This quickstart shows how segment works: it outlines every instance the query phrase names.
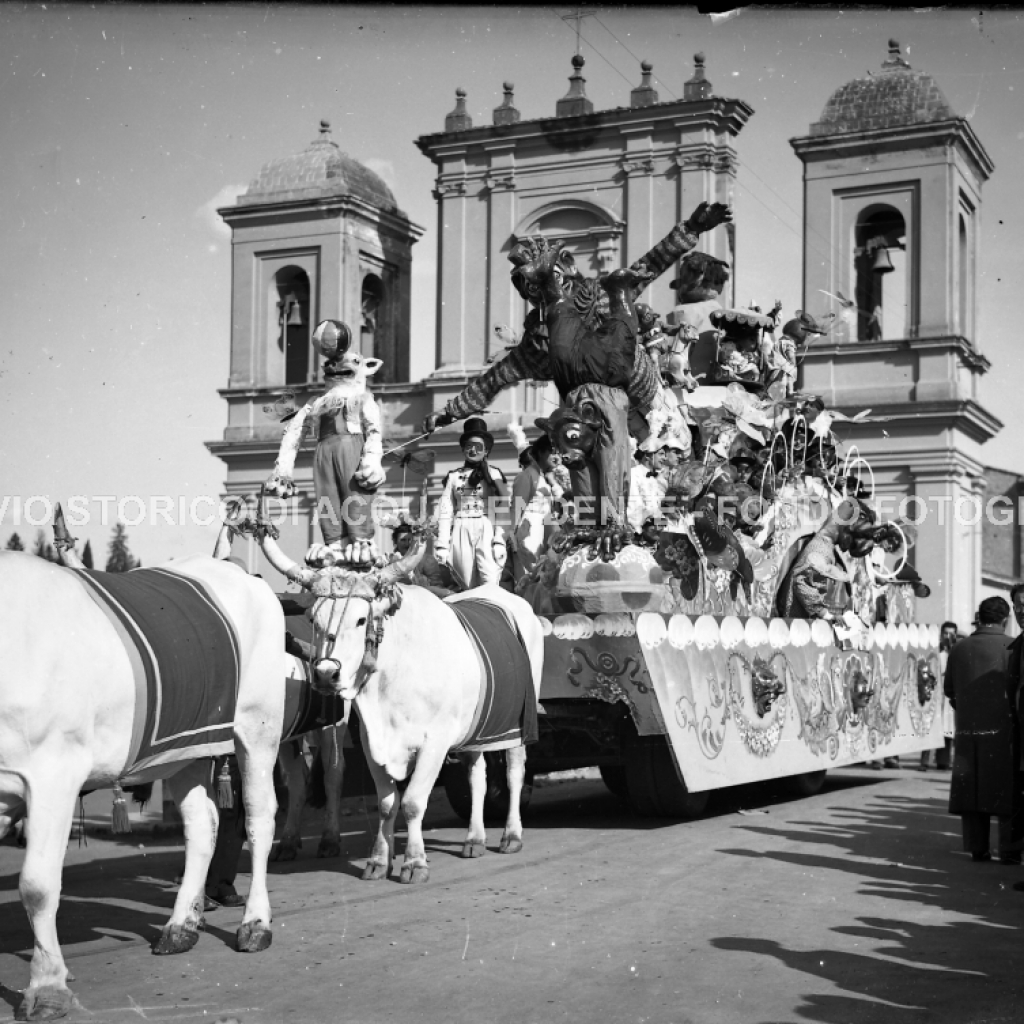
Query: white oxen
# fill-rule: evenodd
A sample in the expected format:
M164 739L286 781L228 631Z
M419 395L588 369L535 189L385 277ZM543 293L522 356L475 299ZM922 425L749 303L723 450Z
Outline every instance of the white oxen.
M301 707L309 697L304 691L308 684L307 666L311 652L304 650L298 655L294 650L287 652L285 717L278 762L288 793L288 807L281 838L269 857L273 862L295 861L302 846L301 829L303 811L309 798L310 806L324 809L324 824L317 850L317 858L339 857L341 851L340 818L344 763L343 743L348 727L350 703L337 699L334 707L325 707L323 718L314 729L308 728L308 716L301 714ZM213 558L227 560L231 558L232 544L241 524L248 522L245 504L240 498L232 497L226 503L225 518L213 550ZM55 546L60 558L77 567L81 565L65 526L61 509L58 504L55 519ZM303 741L310 749L313 757L312 772L308 779L302 749ZM287 713L299 710L297 721Z
M269 536L261 542L267 559L288 578L322 596L310 610L318 640L314 687L353 700L359 712L364 750L377 792L380 814L379 828L362 878L377 879L388 877L394 856L394 830L399 808L396 783L411 775L400 803L409 829L401 882L425 882L429 875L421 824L429 796L449 750L459 748L470 736L484 681L478 654L449 603L420 587L395 584L414 568L425 551L424 544L399 561L369 574L352 574L333 568L310 570L288 559ZM481 597L505 610L517 625L530 665L534 695L539 692L543 665L543 636L540 624L526 601L495 586L483 586L464 596ZM522 826L519 805L525 770L525 746L508 747L509 813L499 850L513 854L522 849ZM463 758L470 763L472 814L462 856L478 856L484 852L485 761L480 753L466 753ZM373 639L374 625L384 623L378 645Z
M0 607L4 625L0 633L0 837L21 814L28 814L27 843L19 890L35 936L30 980L20 1012L23 1019L42 1020L66 1014L72 999L56 929L63 859L80 790L166 778L185 822L186 868L172 914L153 950L159 953L185 952L196 943L202 916L205 881L219 818L211 792L210 763L207 757L183 767L179 761L146 769L144 777L125 776L137 710L134 670L117 631L72 572L30 554L0 552ZM239 687L232 734L242 776L248 838L252 854L252 881L237 941L239 951L256 952L271 944L271 913L266 883L266 865L273 838L276 804L272 779L283 719L285 659L282 642L284 623L280 605L266 584L228 563L201 555L173 561L167 571L200 582L215 598L234 627L238 639Z

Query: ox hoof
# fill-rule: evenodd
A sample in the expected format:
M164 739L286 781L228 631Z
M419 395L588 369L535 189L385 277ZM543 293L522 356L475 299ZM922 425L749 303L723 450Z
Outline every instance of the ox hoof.
M170 955L183 953L192 949L197 943L199 936L198 928L176 925L168 925L163 928L159 938L152 948L153 955Z
M461 854L462 858L474 858L481 857L487 852L483 841L475 840L464 842Z
M282 838L272 852L270 858L271 861L280 862L286 862L293 861L297 859L298 852L301 848L301 838L297 839L286 837Z
M367 862L362 874L362 880L379 880L387 878L389 873L389 865L372 860Z
M400 882L404 884L413 884L426 882L429 878L429 869L427 865L413 864L403 865L400 876Z
M243 924L236 933L236 947L239 952L252 953L263 951L271 945L272 939L272 930L259 919Z
M68 988L52 985L45 985L34 990L30 988L24 992L23 999L16 1012L15 1019L21 1021L38 1021L55 1019L66 1015L72 1007L74 997Z
M519 852L523 849L523 844L521 838L514 836L503 836L499 846L499 852L503 854L514 854Z
M340 856L341 852L341 847L340 838L336 833L324 832L320 839L316 855L319 858L331 858Z

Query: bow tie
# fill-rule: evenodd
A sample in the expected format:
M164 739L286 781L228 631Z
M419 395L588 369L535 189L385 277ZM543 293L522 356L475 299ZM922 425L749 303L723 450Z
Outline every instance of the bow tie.
M659 475L659 473L655 471L648 471L646 475L649 478L657 478Z

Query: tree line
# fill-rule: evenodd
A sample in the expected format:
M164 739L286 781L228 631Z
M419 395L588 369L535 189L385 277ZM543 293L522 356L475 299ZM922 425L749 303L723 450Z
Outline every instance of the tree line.
M127 533L123 524L119 522L114 528L108 547L108 554L105 570L109 572L122 572L141 567L141 562L132 556L127 541ZM59 562L57 554L52 544L48 542L44 532L39 530L32 548L32 553L51 562ZM26 551L25 545L18 533L14 532L5 545L7 551ZM94 568L94 559L90 542L87 541L81 553L81 559L86 568Z

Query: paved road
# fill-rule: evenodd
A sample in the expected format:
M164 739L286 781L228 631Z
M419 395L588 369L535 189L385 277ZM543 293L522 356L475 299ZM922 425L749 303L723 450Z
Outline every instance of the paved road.
M1009 887L1024 871L995 864L975 865L960 850L957 820L945 813L948 774L846 770L831 774L825 790L813 798L783 802L766 786L721 793L704 820L676 824L636 818L594 779L538 788L527 820L526 849L519 855L460 860L461 830L440 790L432 800L427 822L432 878L424 887L358 880L370 816L358 811L345 819L344 859L335 863L306 858L273 870L274 944L265 954L243 957L230 948L241 910L218 910L194 951L181 957L155 958L147 947L174 899L169 882L181 862L180 839L133 836L122 843L91 838L88 848L69 847L60 928L81 1006L67 1020L126 1024L130 1021L355 1022L547 1024L554 1021L672 1024L769 1024L810 1021L831 1024L990 1024L1022 1020L1024 895ZM18 989L26 984L30 934L17 901L18 850L0 846L0 997L0 1022L11 1019Z

